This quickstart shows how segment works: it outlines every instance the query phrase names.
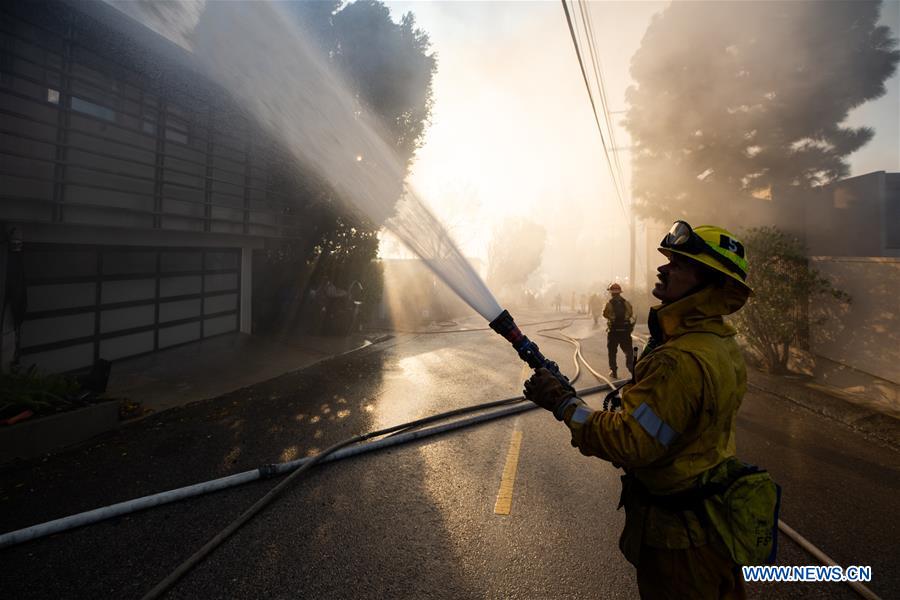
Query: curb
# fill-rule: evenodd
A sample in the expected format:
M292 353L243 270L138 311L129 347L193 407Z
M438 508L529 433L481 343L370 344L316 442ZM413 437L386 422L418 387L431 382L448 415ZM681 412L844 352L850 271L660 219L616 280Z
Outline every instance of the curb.
M0 466L9 464L17 460L28 460L45 454L57 452L71 446L77 445L105 432L115 429L119 426L119 400L109 400L75 410L26 421L0 429Z
M90 441L103 433L122 429L146 419L180 407L174 406L165 410L148 412L135 417L119 420L119 400L110 400L72 411L23 422L0 429L0 469L15 462L57 453ZM361 345L334 355L327 356L302 367L253 384L225 392L226 394L293 373L297 373L331 360L349 355L393 339L394 335L382 335ZM195 401L204 402L216 398L210 397Z

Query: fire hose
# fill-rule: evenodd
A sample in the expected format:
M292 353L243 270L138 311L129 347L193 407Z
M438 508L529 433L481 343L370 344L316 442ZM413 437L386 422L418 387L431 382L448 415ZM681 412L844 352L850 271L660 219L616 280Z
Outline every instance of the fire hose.
M356 455L527 411L537 407L520 396L509 398L453 410L377 431L358 435L333 445L317 455L284 463L264 465L253 470L104 507L0 535L0 548L14 545L121 515L258 480L289 473L289 475L179 566L145 595L144 600L159 598L183 576L273 500L303 473L319 463L331 462ZM576 391L578 395L584 396L613 388L615 384L594 370L582 355L580 340L559 332L560 338L545 332L567 328L571 321L559 327L539 330L539 335L573 344L575 373L571 380L561 373L556 363L544 357L536 345L519 331L508 311L503 311L497 320L491 322L491 327L511 342L529 366L556 368L550 371L570 388L580 375L579 359L594 376L606 383ZM788 525L779 520L779 529L818 560L833 567L836 563ZM878 600L878 596L859 582L847 582L861 597ZM426 425L455 416L497 408L485 413L422 429ZM360 443L378 437L382 438L372 442Z

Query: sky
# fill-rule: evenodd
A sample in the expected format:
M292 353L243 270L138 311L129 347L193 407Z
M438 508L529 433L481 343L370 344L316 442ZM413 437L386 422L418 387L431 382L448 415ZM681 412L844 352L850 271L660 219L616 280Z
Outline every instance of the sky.
M437 2L386 2L395 18L412 11L420 28L428 33L438 59L431 124L412 165L410 180L449 229L466 255L486 259L490 237L506 216L526 217L545 226L548 236L541 276L530 282L536 287L555 281L560 283L622 280L628 275L626 218L616 196L560 2ZM628 66L653 15L666 7L668 2L606 1L588 3L611 112L626 110L625 89L631 84ZM871 142L849 158L853 175L879 170L900 171L900 80L897 75L887 82L888 95L852 111L848 124L873 126L877 133ZM900 30L900 0L887 0L882 7L882 21L897 35ZM614 130L619 148L630 145L627 133L617 125ZM619 153L626 181L630 178L628 150ZM638 253L638 273L643 271L645 257ZM382 254L389 255L395 250L385 243ZM623 115L612 115L615 123Z
M883 97L865 104L852 111L848 118L847 123L854 126L869 126L875 128L875 136L872 141L849 157L852 175L859 175L875 171L900 171L900 68L894 76L886 82L887 94ZM880 24L890 26L894 38L900 37L900 0L886 0L882 5Z

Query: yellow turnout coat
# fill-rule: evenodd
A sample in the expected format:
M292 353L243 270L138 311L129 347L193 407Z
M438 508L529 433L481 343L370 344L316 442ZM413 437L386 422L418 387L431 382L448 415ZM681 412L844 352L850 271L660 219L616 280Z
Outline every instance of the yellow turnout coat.
M626 526L619 544L627 558L636 565L641 544L656 548L679 549L703 545L709 541L707 524L692 511L675 511L641 502L640 494L667 495L694 487L702 474L735 455L735 418L747 386L746 366L735 340L736 331L722 317L736 311L746 302L749 292L735 285L710 286L671 304L652 307L649 318L650 333L658 345L645 352L636 364L634 382L625 385L621 393L622 411L595 411L583 424L573 423L571 410L565 417L572 433L572 442L583 454L603 458L625 469L622 502L627 511Z

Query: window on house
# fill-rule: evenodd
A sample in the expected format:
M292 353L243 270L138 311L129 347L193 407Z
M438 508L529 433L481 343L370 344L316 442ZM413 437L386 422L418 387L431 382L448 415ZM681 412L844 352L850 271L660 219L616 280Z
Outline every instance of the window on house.
M59 104L60 94L59 90L51 88L47 88L47 101L54 104Z
M73 75L71 93L70 108L74 111L111 122L118 122L118 112L122 105L122 90L119 83L110 75L77 61L73 65Z
M116 112L112 109L78 97L73 96L71 100L71 106L72 110L97 117L112 122L116 121Z

